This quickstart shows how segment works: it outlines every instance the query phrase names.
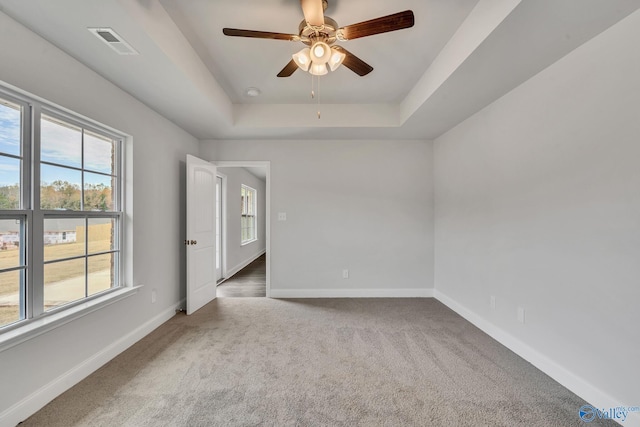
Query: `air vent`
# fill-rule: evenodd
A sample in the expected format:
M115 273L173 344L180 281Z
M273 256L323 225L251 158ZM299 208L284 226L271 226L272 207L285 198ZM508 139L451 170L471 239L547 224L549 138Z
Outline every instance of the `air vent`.
M100 40L106 44L120 55L138 55L138 52L111 28L88 28L88 30L96 36Z

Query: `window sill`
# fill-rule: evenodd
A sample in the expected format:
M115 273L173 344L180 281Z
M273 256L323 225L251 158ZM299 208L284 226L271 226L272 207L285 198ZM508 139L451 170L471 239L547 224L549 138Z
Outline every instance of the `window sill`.
M253 240L249 240L242 242L241 241L241 246L245 246L247 245L258 241L258 239L251 239Z
M44 316L29 322L25 325L10 329L5 332L0 332L0 352L22 343L91 313L137 293L141 286L134 287L126 287L116 290L98 298L79 304L59 312Z

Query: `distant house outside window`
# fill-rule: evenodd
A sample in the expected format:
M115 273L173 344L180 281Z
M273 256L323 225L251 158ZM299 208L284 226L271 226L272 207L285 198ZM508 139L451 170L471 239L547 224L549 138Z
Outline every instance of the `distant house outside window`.
M254 189L245 185L241 185L241 244L247 244L257 240L257 191Z

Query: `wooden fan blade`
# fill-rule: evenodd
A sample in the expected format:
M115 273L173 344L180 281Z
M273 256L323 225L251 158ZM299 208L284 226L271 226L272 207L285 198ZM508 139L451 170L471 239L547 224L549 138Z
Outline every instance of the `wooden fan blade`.
M297 36L290 34L268 32L248 30L241 29L227 28L223 28L223 33L228 36L241 37L283 40L294 41Z
M292 75L299 67L298 66L293 59L278 73L277 77L288 77Z
M309 25L316 26L320 26L324 25L324 11L323 7L322 0L300 0L301 5L305 20Z
M341 30L345 40L350 40L382 33L389 32L412 27L414 24L414 13L410 10L402 12L343 27Z
M340 46L334 46L334 48L340 51L346 55L346 56L342 64L360 76L364 76L370 73L374 68L360 59L342 47Z

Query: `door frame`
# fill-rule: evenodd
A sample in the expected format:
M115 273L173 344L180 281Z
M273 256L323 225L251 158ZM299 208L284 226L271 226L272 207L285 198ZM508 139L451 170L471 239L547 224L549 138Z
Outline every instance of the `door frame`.
M221 264L220 268L221 272L221 277L218 281L218 284L225 280L226 276L226 249L225 251L227 237L226 232L227 232L226 228L227 224L226 212L227 194L226 188L227 182L227 176L224 174L217 171L216 173L217 177L221 179L220 197L221 207L220 217L219 219L221 227L221 243L220 241L221 247L220 249L221 253Z
M264 167L266 170L266 177L265 186L266 190L265 199L265 230L266 272L266 297L270 298L271 280L271 262L270 258L271 224L271 178L270 161L210 161L219 168L232 167ZM224 262L223 274L226 274L226 261Z

